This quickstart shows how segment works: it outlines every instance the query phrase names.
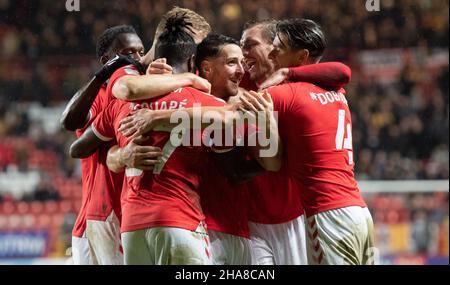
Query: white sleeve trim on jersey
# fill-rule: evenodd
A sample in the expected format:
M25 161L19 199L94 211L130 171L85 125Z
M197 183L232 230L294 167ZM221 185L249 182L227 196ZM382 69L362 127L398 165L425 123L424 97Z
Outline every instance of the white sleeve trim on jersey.
M101 135L96 129L92 123L91 128L93 132L99 139L103 141L108 142L114 139L112 138L111 138Z
M128 67L124 68L124 71L129 75L140 75L139 71L135 69L135 67L131 65L132 66L126 66Z

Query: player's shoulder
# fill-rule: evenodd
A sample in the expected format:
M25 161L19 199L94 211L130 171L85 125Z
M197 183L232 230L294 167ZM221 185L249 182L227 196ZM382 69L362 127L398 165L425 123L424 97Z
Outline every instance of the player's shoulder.
M293 91L309 90L314 89L319 87L311 83L305 82L289 82L291 83L287 83L272 87L271 87L267 90L271 90L275 92L290 90Z
M131 64L132 65L127 65L119 68L112 74L111 79L129 75L132 76L136 76L140 75L140 73L137 67Z
M191 87L182 87L180 92L186 92L186 94L191 94L189 95L193 96L194 100L201 102L202 101L216 101L217 103L221 103L226 104L226 102L224 100L214 96L213 95L199 90Z
M140 75L140 71L139 70L135 65L131 64L132 65L129 65L122 67L123 72L129 75Z

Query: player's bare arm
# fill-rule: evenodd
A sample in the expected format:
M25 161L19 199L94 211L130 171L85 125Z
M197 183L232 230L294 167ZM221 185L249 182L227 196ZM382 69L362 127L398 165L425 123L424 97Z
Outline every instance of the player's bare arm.
M169 121L173 113L180 110L158 110L142 109L133 113L129 116L121 121L121 125L119 130L124 136L132 138L143 135L159 126L163 125L166 128L173 128L177 125ZM260 151L266 149L259 145L252 147L254 155L263 168L269 171L278 171L281 167L281 154L282 156L281 143L278 134L277 124L273 115L273 105L271 101L270 95L263 95L266 97L257 99L250 96L248 105L255 113L260 111L269 112L266 129L268 130L267 137L270 138L270 145L278 144L278 148L276 154L270 157L261 157ZM225 128L232 126L233 123L238 120L241 113L236 111L240 108L242 103L235 103L220 107L202 107L200 112L194 112L194 109L190 108L183 110L187 112L192 121L195 120L205 122L217 121L223 123ZM207 127L210 125L206 123L200 127Z
M63 128L68 131L74 131L82 128L86 125L89 120L89 111L103 83L94 76L87 84L77 91L65 108L60 119L60 122Z
M125 136L131 138L143 135L159 126L171 129L178 125L175 123L171 123L171 118L174 113L181 110L158 110L142 109L132 113L121 121L119 131ZM241 103L232 103L234 104L229 104L222 107L202 107L200 112L194 112L193 108L182 109L189 115L191 122L195 120L204 122L209 121L207 122L214 121L223 122L225 126L230 126L239 114L235 114L235 117L229 116L230 112L237 111ZM204 128L211 124L205 123L200 127Z
M65 108L59 121L65 130L72 131L83 128L89 120L89 111L102 86L110 77L114 71L123 66L135 63L131 58L123 55L117 55L103 66L87 84L77 91Z
M116 146L111 148L108 154L107 164L111 171L118 173L123 172L125 167L136 168L143 170L152 170L154 165L158 163L158 159L162 154L160 148L149 146L143 146L139 145L146 139L141 137L131 140L127 146L121 149ZM70 148L70 154L72 158L76 158L78 159L85 158L93 154L105 142L96 136L91 127L85 131L83 135L72 144Z
M88 128L76 141L71 144L70 149L70 157L78 159L86 158L93 154L104 142L104 141L97 137L94 132L92 128Z
M190 86L199 90L209 93L211 88L210 82L191 73L183 73L181 74L170 75L152 74L148 74L140 76L125 76L119 79L113 86L112 91L113 96L119 99L127 101L134 101L154 98L168 93L179 88Z

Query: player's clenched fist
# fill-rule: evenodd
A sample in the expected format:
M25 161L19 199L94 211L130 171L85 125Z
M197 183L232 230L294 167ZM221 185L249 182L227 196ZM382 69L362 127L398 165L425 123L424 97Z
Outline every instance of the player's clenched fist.
M130 65L131 64L135 65L138 69L142 69L140 63L131 58L131 57L123 55L116 55L115 57L110 60L100 69L95 73L96 78L102 82L106 82L112 75L116 70L124 66Z

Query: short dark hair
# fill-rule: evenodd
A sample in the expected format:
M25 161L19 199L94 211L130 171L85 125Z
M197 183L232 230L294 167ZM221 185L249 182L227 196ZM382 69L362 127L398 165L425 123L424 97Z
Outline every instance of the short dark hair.
M272 44L276 36L276 28L278 21L273 19L265 19L261 20L251 20L247 22L244 26L243 31L245 31L254 27L258 26L262 26L263 30L263 35L267 41L268 42Z
M305 19L291 19L280 21L277 25L277 37L280 33L286 35L290 47L295 50L306 49L309 51L312 60L317 61L321 58L327 46L327 42L324 34L321 28L318 24L311 20Z
M198 45L195 60L195 66L200 69L201 64L205 59L210 58L216 58L219 54L224 45L233 44L239 46L239 42L233 38L224 35L214 34L210 34Z
M187 19L186 13L178 13L166 19L167 20L164 29L158 39L155 49L155 58L166 58L168 64L174 66L182 64L196 53L196 45L191 35L186 31L192 31L192 23L188 22Z
M107 29L102 33L98 39L96 47L96 53L98 57L99 58L100 58L106 54L110 50L118 36L122 34L137 34L135 30L132 26L126 25L122 25L118 26L115 26Z

